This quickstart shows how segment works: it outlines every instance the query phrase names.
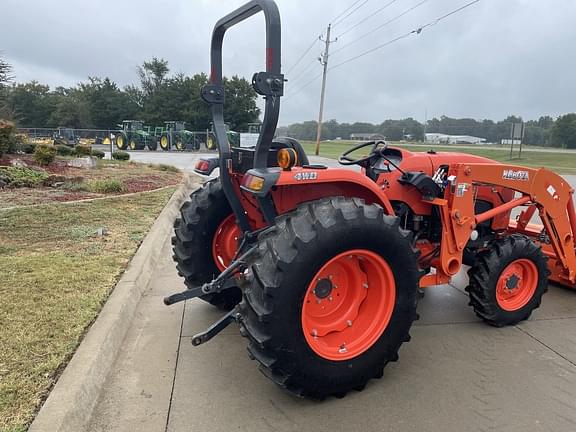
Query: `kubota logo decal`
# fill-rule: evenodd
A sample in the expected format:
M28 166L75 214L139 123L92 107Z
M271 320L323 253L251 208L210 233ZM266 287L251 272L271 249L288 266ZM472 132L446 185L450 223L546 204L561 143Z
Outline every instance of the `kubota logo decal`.
M519 171L511 170L504 170L503 172L502 179L513 180L528 181L529 179L529 175L528 171L518 170Z
M300 172L294 175L294 179L298 181L312 180L316 180L318 176L317 172Z

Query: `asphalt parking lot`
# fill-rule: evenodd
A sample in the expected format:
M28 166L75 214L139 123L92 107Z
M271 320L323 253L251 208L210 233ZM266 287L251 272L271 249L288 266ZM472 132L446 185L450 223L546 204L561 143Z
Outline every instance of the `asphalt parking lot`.
M412 341L402 346L399 362L387 366L383 379L371 381L364 391L351 393L343 399L329 399L321 403L297 399L279 389L259 372L255 363L248 358L244 341L234 324L206 345L192 347L191 336L207 327L222 314L199 299L168 307L162 305L162 297L185 288L171 260L170 243L160 246L163 252L152 285L140 304L136 317L96 410L91 429L95 431L402 431L576 431L576 292L551 285L542 305L529 320L517 326L499 329L487 326L478 320L468 305L465 274L461 274L452 284L428 289L419 306L420 320L412 327ZM132 160L172 164L189 170L198 154L135 152Z

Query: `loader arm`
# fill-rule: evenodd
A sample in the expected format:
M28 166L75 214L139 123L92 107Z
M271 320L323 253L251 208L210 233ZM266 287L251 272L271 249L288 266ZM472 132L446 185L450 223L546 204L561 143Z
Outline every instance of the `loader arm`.
M453 164L448 171L448 182L443 199L436 199L432 202L440 208L443 230L440 254L440 270L450 277L459 271L462 261L462 253L477 225L495 216L519 206L526 206L525 210L521 213L513 227L515 232L524 232L533 213L538 210L556 259L562 266L560 277L571 284L576 283L576 253L574 247L574 234L576 230L576 218L572 196L574 191L562 177L544 168L536 169L521 167L513 165L487 164L469 164ZM522 194L512 200L480 214L474 214L475 187L479 185L499 186L511 189Z

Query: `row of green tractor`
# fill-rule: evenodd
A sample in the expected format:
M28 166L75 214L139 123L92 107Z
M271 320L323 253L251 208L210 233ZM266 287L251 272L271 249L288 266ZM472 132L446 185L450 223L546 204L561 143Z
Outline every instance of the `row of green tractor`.
M179 121L166 121L164 126L157 127L145 126L143 122L138 120L125 120L119 125L120 130L116 132L112 138L119 150L142 150L148 147L148 150L155 151L159 148L167 152L173 149L180 151L198 151L203 146L209 150L216 150L216 143L212 131L200 132L194 132L187 130L185 122ZM228 137L232 145L240 145L240 134L229 130Z

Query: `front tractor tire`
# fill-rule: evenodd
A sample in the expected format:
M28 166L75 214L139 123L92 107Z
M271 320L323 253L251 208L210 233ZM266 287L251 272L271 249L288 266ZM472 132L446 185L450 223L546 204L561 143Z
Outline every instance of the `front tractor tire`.
M175 146L177 150L181 152L186 150L186 146L184 142L180 139L177 139Z
M141 147L138 140L135 138L131 138L129 141L129 146L130 150L139 150Z
M156 139L157 138L148 138L146 144L147 147L149 151L156 151L158 147L158 143Z
M184 277L186 286L190 289L211 281L230 264L236 250L241 232L236 223L230 206L225 196L219 178L206 183L190 195L190 199L183 204L180 211L180 217L176 219L174 226L174 235L172 239L173 251L173 258L177 264L178 275ZM241 293L239 288L233 287L218 293L205 295L200 298L223 310L230 310L241 301Z
M400 346L409 339L409 331L416 316L417 291L420 274L417 263L418 251L412 247L412 234L400 228L398 218L385 215L381 206L365 204L363 200L338 197L303 204L294 211L276 219L276 230L260 235L258 246L258 257L246 275L247 284L239 309L242 335L248 338L250 357L258 361L261 371L279 385L300 396L319 399L331 396L341 397L351 390L361 390L371 378L380 378L387 363L397 360Z
M466 289L469 294L470 304L474 309L476 315L489 324L498 327L509 325L514 325L528 318L534 310L540 306L542 296L547 291L548 279L547 259L542 252L541 248L526 236L515 234L503 238L496 241L478 255L475 264L468 270L469 284Z

